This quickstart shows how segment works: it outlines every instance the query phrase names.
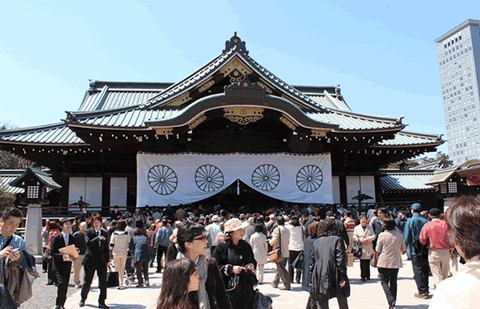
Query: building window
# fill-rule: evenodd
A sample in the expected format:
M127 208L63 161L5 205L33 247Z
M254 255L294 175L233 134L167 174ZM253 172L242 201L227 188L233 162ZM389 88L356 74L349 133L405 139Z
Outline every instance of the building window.
M39 186L27 186L27 199L37 199L39 196Z

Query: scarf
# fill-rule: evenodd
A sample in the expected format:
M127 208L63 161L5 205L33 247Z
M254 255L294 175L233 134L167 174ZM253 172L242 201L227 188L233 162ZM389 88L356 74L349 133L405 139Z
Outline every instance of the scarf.
M195 262L196 267L196 271L199 277L199 288L198 293L199 309L211 309L208 296L206 289L206 282L208 275L208 261L206 255L200 255L197 259L196 264ZM188 258L184 254L179 251L177 255L177 259L184 258Z

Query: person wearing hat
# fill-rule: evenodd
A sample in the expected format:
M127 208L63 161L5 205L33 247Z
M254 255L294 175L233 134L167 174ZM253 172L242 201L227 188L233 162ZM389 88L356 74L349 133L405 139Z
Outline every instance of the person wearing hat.
M214 215L211 219L212 223L206 226L206 230L208 233L208 244L210 249L212 253L214 252L216 247L218 244L216 241L217 235L221 233L221 227L220 229L219 219L218 215Z
M219 244L215 250L212 257L216 259L221 270L222 275L233 309L253 309L253 302L255 295L254 285L258 282L255 275L256 262L252 248L247 242L243 240L243 229L246 225L238 219L234 218L227 221L224 226L224 231L226 235L225 241Z
M447 223L443 220L440 219L441 211L437 208L431 208L429 213L432 220L424 225L420 234L420 241L423 245L427 245L428 251L428 260L432 274L433 274L434 285L438 286L441 281L448 278L450 267L449 268L450 258L450 251L451 245L448 238L447 231Z
M422 207L418 202L411 205L412 218L406 222L404 230L404 241L406 245L411 247L411 258L415 282L417 286L418 292L413 295L418 298L429 299L429 288L428 283L429 269L428 260L426 256L426 248L420 248L420 246L415 246L416 241L418 243L423 226L429 222L429 221L421 216Z

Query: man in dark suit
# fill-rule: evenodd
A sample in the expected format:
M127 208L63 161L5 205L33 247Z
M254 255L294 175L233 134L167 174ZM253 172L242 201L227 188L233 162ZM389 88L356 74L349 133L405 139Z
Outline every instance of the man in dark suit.
M87 205L83 205L82 210L80 213L79 217L79 221L82 222L88 221L87 220L87 218L90 218L90 214L87 209L88 209L88 207Z
M85 241L87 247L83 261L84 271L85 274L83 287L81 293L81 298L79 306L83 307L89 292L94 274L96 270L99 280L100 293L98 301L98 307L104 309L110 308L105 303L107 288L107 264L109 261L109 252L108 241L109 236L107 231L102 228L102 216L99 213L93 214L93 226L85 231Z
M63 309L65 304L72 263L74 259L71 255L60 253L58 249L71 245L75 245L76 240L71 234L71 222L66 218L62 218L60 221L62 232L54 236L52 239L51 251L53 259L53 263L56 274L56 278L58 285L56 304L55 309Z

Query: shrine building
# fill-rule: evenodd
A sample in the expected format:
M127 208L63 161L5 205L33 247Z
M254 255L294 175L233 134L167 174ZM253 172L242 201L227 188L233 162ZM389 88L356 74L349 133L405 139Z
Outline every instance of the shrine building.
M444 143L440 135L406 132L402 117L388 117L368 115L352 111L342 95L339 87L292 86L255 61L249 54L245 43L235 34L226 44L221 54L189 76L175 83L113 82L92 80L77 111L66 112L66 117L57 123L0 132L0 149L12 152L49 168L51 176L62 187L52 199L56 205L69 205L80 199L105 211L116 205L123 207L174 205L205 202L218 204L239 203L259 204L272 202L291 203L339 204L356 203L354 196L365 194L372 198L367 203L386 202L386 190L381 189L382 168L391 163L413 158L424 153L436 151L436 147ZM249 201L240 197L255 197Z

